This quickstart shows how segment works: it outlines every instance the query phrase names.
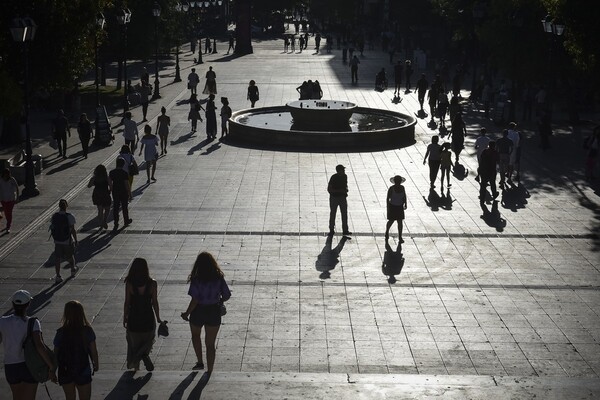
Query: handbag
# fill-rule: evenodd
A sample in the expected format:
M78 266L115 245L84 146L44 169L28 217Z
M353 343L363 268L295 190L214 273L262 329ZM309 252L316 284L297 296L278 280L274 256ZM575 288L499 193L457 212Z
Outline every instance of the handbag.
M137 163L133 158L132 161L129 167L129 175L134 176L139 174L139 167Z
M220 315L223 316L227 314L227 309L223 301L221 300L219 304L220 304Z
M31 317L28 321L27 335L24 341L23 346L26 364L29 371L36 382L43 383L49 380L50 369L44 360L40 355L34 342L32 333L33 331L33 326L37 318ZM42 340L43 346L54 367L53 372L56 372L57 363L57 359L55 354Z
M163 320L159 326L157 331L157 335L159 336L168 337L169 335L169 330L167 325L168 321Z

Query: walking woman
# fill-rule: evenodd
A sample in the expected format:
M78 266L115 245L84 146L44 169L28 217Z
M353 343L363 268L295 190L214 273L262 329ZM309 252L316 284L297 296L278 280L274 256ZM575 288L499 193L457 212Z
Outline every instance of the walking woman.
M217 108L214 101L215 97L213 94L209 94L209 99L206 105L205 118L206 116L206 124L207 138L216 138L217 133L216 110Z
M154 366L149 356L155 339L156 323L162 323L159 311L159 304L157 298L157 282L150 277L147 261L142 258L134 258L125 281L126 286L123 321L123 325L126 329L127 347L127 369L139 370L139 361L143 361L147 371L152 371Z
M156 131L160 138L160 145L161 151L160 155L167 154L167 145L169 132L170 122L170 117L166 115L166 110L164 106L161 109L161 115L157 119L157 124Z
M202 354L202 348L201 331L203 326L205 330L205 336L207 367L207 374L212 374L215 358L215 342L221 322L221 302L227 301L231 297L231 293L222 272L213 256L207 252L203 252L198 255L188 279L190 285L188 293L191 297L187 310L180 316L185 320L190 322L193 346L197 358L197 362L192 369L195 370L204 369Z
M124 159L125 163L123 168L128 174L129 187L132 189L133 177L139 173L139 168L135 159L128 145L123 145L120 150L120 153L118 157Z
M247 93L247 100L251 101L251 108L254 108L255 104L259 99L259 90L254 80L250 80Z
M462 113L458 113L455 117L451 122L451 137L452 135L451 143L452 149L455 154L455 163L459 165L459 156L461 152L464 148L464 142L466 134L466 125L462 117Z
M389 238L389 231L395 220L398 224L399 240L400 244L405 242L402 238L403 226L403 221L405 217L404 211L407 207L407 200L404 186L402 184L406 179L398 175L397 175L389 179L394 185L389 188L386 198L387 210L387 220L385 236L386 242Z
M11 176L10 169L6 168L1 172L0 185L0 202L2 206L7 225L5 229L7 233L9 233L12 225L13 207L18 202L19 194L19 187L15 178Z
M151 128L149 124L144 127L144 135L140 141L141 143L139 155L141 156L143 150L144 152L144 159L146 163L147 183L150 183L150 180L156 181L155 175L157 159L159 158L157 147L159 145L159 141L157 137L151 133Z
M64 309L61 326L57 331L54 340L54 351L57 356L58 364L58 381L64 391L66 400L77 400L77 393L80 400L91 400L91 392L92 372L97 372L99 368L98 353L96 345L96 335L86 317L83 305L78 301L73 300L66 303ZM90 367L90 357L92 363Z
M428 146L424 158L423 165L425 165L427 161L427 158L429 158L430 180L430 188L433 189L435 188L435 182L440 167L441 161L441 147L439 144L439 138L436 134L432 138L432 142Z
M101 229L108 229L107 222L111 204L111 194L109 186L108 175L106 168L102 163L95 168L94 173L88 184L88 187L94 187L92 195L92 203L97 206L98 214L98 224Z
M213 70L212 65L207 72L205 76L206 78L206 82L205 86L203 90L203 94L208 94L217 95L216 74Z
M6 380L10 386L13 400L35 400L38 384L30 373L25 361L24 350L22 346L27 335L28 326L30 317L27 316L27 310L33 297L26 290L18 290L11 296L13 314L0 317L0 335L4 347L4 367ZM32 333L33 341L40 355L49 368L49 377L52 382L58 382L54 371L56 367L46 353L39 320L33 321Z
M200 110L205 110L200 104L197 99L197 94L192 94L189 102L190 106L190 110L188 116L188 118L191 122L192 133L195 133L197 129L197 120L203 121L200 115Z
M87 159L88 152L89 146L89 142L93 134L93 130L91 122L88 119L86 113L81 113L80 120L78 124L77 130L80 140L83 152L83 156Z

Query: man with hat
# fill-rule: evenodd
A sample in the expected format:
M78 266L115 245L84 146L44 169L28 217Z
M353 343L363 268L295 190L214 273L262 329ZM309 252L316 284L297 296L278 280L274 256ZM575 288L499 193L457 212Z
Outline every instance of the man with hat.
M328 187L328 191L330 195L330 208L329 231L330 235L334 233L337 208L339 207L341 212L343 235L352 235L348 228L347 205L347 195L348 191L347 182L347 176L345 173L345 167L341 164L336 166L336 174L332 175L329 181Z
M30 318L27 315L27 310L33 298L27 290L18 290L11 297L14 313L0 318L0 337L4 347L4 366L6 379L10 386L13 400L31 400L35 399L38 384L30 372L26 364L25 355L23 344L26 337ZM49 377L51 381L56 382L55 367L52 361L44 349L41 332L40 320L34 319L32 329L32 335L33 341L41 357L49 368Z

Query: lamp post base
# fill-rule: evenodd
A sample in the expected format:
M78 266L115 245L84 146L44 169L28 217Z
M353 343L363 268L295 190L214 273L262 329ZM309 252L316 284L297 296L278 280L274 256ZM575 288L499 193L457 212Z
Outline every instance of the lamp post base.
M22 196L23 196L28 198L37 196L41 193L40 192L35 185L33 188L25 187L22 191Z

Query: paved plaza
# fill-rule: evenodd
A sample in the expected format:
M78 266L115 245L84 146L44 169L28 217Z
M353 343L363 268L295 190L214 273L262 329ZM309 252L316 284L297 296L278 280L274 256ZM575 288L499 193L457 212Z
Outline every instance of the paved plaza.
M101 370L94 376L93 399L131 399L234 398L254 399L311 398L594 398L600 397L600 200L583 176L582 138L592 126L556 125L552 151L541 152L533 123L518 126L526 136L522 158L521 183L504 192L484 216L479 204L474 141L481 126L487 126L491 136L498 137L503 127L491 124L477 111L466 105L467 136L460 169L456 170L449 189L429 191L429 171L422 161L433 132L422 118L417 121L414 146L375 152L325 153L251 147L237 143L206 140L203 122L194 136L190 135L185 81L193 58L187 50L182 60L182 83L172 84L173 67L161 71L162 99L151 104L149 114L154 118L163 104L173 121L167 155L159 159L155 183L145 184L145 170L136 177L130 212L133 224L118 233L98 232L88 182L92 169L101 162L112 168L122 137L117 133L116 145L94 151L87 159L59 161L46 144L33 151L48 157L44 173L36 178L42 194L17 204L12 234L0 237L0 297L4 311L10 310L9 297L16 289L28 289L35 297L31 312L41 319L46 342L51 342L66 300L81 300L97 336ZM257 107L281 105L297 98L296 88L306 79L319 79L325 98L350 101L366 107L386 109L413 115L419 109L415 93L404 95L401 104L391 103L393 89L381 93L373 90L375 73L383 67L391 71L387 53L367 50L360 64L358 87L350 84L350 68L342 63L338 49L331 54L283 54L282 40L254 41L254 54L238 58L221 53L205 56L203 65L195 66L202 78L210 65L217 74L218 99L227 96L234 111L250 107L245 95L250 78L256 81L261 94ZM192 368L196 360L187 323L179 317L189 302L186 279L200 250L215 254L233 293L218 336L215 372L206 388ZM132 375L125 370L126 341L122 320L125 274L134 257L145 257L158 284L161 317L169 321L171 336L157 339L152 355L157 371ZM61 197L67 198L77 222L80 245L76 256L80 270L76 277L54 286L53 243L48 238L49 219ZM348 210L351 239L343 239L340 231L327 240L329 209L327 183L337 164L345 164L348 177ZM404 175L408 204L402 245L393 226L388 246L385 241L386 195L392 175ZM81 149L72 136L70 155ZM50 385L51 393L62 396L60 387ZM141 121L141 109L134 109L134 120ZM0 391L9 390L3 378Z

